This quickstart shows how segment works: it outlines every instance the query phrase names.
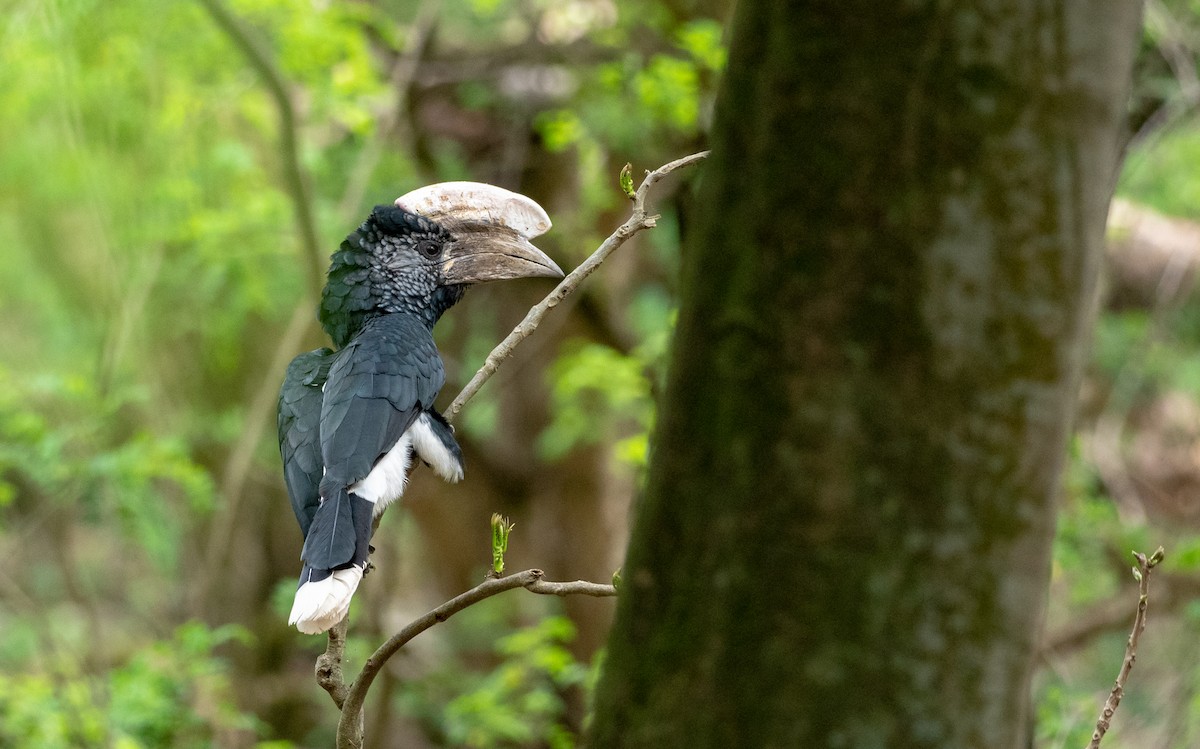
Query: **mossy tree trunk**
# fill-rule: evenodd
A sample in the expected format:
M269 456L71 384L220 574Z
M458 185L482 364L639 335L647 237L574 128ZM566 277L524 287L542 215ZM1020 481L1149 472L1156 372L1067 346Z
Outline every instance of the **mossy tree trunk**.
M1025 728L1030 674L1046 588L1055 505L1073 401L1092 316L1092 298L1137 26L1138 4L1129 0L946 3L802 2L741 1L695 227L685 246L680 316L645 496L638 507L591 740L594 747L1014 747Z

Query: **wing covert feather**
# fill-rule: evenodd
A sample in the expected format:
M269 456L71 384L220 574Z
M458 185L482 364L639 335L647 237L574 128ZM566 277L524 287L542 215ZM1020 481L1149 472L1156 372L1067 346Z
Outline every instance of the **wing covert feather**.
M366 477L374 465L399 439L423 410L431 407L444 382L444 369L429 329L420 318L404 314L390 314L370 320L336 357L326 384L320 422L321 452L325 473L321 493L326 496L335 488L348 486Z
M299 355L289 364L278 402L278 435L285 480L292 507L303 534L307 536L313 517L320 502L319 485L323 470L320 440L320 416L322 408L322 387L325 383L333 360L333 352L327 347Z

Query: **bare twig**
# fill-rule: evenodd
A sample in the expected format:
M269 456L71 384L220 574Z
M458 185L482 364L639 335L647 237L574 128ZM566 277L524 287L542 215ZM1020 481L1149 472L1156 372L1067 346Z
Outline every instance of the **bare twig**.
M616 595L616 589L614 585L589 582L580 580L569 582L555 582L539 580L525 586L527 590L539 594L563 597L571 595L584 595L594 597L608 597Z
M560 596L579 594L601 597L615 596L617 592L614 586L581 581L565 582L545 581L543 571L536 569L530 569L500 578L490 578L474 588L444 603L408 625L387 640L368 658L358 676L345 692L344 700L338 705L342 712L337 731L337 749L355 749L362 746L362 708L370 686L388 660L413 638L464 609L490 597L509 590L524 588L534 593ZM327 688L336 703L335 691ZM332 649L334 635L331 631L330 637ZM318 679L322 678L318 663Z
M1150 575L1155 566L1163 560L1164 551L1161 546L1148 558L1140 552L1133 552L1138 565L1132 570L1139 584L1139 598L1133 628L1128 639L1123 663L1113 686L1097 721L1088 749L1098 749L1103 738L1110 727L1110 723L1123 695L1125 683L1132 669L1140 636L1145 627Z
M465 405L511 354L514 348L534 331L548 312L564 299L614 251L631 237L642 230L655 227L659 216L647 214L645 203L651 187L669 173L702 161L710 152L704 151L678 159L647 173L645 178L632 197L633 207L630 217L610 235L590 257L564 278L552 292L529 311L525 317L504 340L493 349L483 365L445 411L446 420L453 421Z

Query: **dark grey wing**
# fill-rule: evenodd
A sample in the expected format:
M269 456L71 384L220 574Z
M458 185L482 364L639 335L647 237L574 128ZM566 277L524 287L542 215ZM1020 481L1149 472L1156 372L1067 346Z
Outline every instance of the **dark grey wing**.
M355 496L347 494L348 487L367 476L378 461L389 451L423 411L431 406L444 382L444 370L429 329L420 318L402 314L390 314L371 320L337 356L329 374L324 393L320 430L324 475L319 490L325 504L317 515L306 539L304 559L313 568L332 569L355 558L355 550L363 545L347 526L347 520L359 525L352 508L344 504Z
M322 392L334 355L330 349L324 348L299 355L289 364L278 402L278 434L285 481L294 513L304 535L307 536L313 517L320 503L319 486L323 470L321 458L319 427L322 403Z

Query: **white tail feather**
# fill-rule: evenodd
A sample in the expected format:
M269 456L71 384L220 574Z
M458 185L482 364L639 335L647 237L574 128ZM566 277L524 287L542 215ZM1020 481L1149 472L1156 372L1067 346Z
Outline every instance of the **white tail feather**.
M289 619L289 625L294 624L300 632L307 634L318 634L329 629L340 621L348 611L351 599L363 575L363 568L356 564L348 568L336 570L328 577L320 581L303 583L297 590Z

